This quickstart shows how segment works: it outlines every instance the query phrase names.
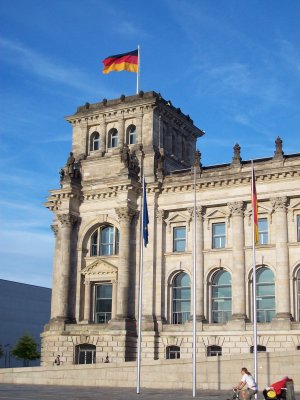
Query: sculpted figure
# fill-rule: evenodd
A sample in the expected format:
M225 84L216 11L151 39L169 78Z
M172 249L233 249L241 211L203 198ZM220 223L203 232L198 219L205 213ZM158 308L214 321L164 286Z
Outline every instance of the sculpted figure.
M73 156L73 152L70 152L70 154L67 160L67 170L69 175L72 175L74 171L75 157Z

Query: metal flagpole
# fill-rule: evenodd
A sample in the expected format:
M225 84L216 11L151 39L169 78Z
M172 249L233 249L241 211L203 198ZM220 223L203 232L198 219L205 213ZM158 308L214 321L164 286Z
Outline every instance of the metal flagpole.
M193 397L197 396L196 395L196 238L197 232L196 227L197 229L196 207L196 165L194 165L194 231L193 254Z
M140 380L141 358L141 336L142 314L142 291L143 269L143 238L144 216L144 195L145 185L144 174L142 178L143 180L142 188L141 205L141 213L140 238L140 255L139 278L139 287L138 310L138 344L137 367L137 386L136 393L140 395Z
M256 240L255 227L255 207L257 207L257 197L255 188L254 171L253 160L251 160L252 186L252 237L253 235L252 242L252 252L253 274L252 282L253 288L252 286L253 291L252 295L253 299L253 335L254 357L254 376L256 384L258 385L258 379L257 356L257 317L256 294L256 251L255 244ZM254 397L257 398L257 393ZM256 194L256 200L254 197Z
M138 94L140 90L140 47L138 44L138 63L137 78L137 83L136 94Z

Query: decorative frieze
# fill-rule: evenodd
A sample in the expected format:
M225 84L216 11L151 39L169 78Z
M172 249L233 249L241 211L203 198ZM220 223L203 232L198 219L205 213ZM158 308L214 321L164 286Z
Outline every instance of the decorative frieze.
M54 224L52 226L51 224L51 229L53 232L55 237L57 237L59 227L58 229L58 225Z

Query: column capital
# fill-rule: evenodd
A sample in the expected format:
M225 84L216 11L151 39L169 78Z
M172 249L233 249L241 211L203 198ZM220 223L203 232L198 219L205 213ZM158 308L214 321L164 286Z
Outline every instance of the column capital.
M135 213L135 210L134 210L130 208L125 206L126 207L120 207L115 209L115 211L118 217L120 223L121 222L130 222L131 220L131 219Z
M196 209L196 217L199 221L203 216L205 211L205 208L202 206L197 206ZM194 217L194 207L191 207L187 208L187 210L189 214L191 219L195 218Z
M230 211L231 215L236 216L243 216L244 214L244 202L242 201L237 201L235 202L231 202L227 203L227 205Z
M286 211L287 209L287 204L288 200L286 196L281 196L283 197L277 197L272 199L271 202L273 209L273 211Z
M57 237L58 231L59 230L58 225L54 224L51 225L51 229L53 232L55 237Z
M78 221L78 217L74 215L69 213L64 213L66 214L58 214L57 217L60 223L63 227L72 227Z
M161 223L163 221L165 214L165 210L161 209L156 209L155 212L156 219Z

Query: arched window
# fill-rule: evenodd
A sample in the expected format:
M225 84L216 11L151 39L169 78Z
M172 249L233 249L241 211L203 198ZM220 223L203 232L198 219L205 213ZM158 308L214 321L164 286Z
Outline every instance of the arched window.
M127 143L130 144L136 144L136 126L132 124L128 126L127 131Z
M207 354L208 358L210 356L221 356L222 354L222 348L221 346L213 345L212 346L208 346L207 349Z
M182 324L186 322L190 317L191 295L191 285L189 276L185 273L179 273L175 278L173 282L172 289L172 324Z
M99 150L100 146L100 137L99 133L95 131L95 132L92 133L90 141L90 150L93 151Z
M266 352L266 347L262 345L257 345L257 352ZM250 349L250 353L254 353L254 346L251 346Z
M275 285L274 274L270 269L266 267L261 267L256 273L257 288L256 295L257 320L257 322L270 322L275 315Z
M117 228L111 225L104 225L100 227L92 234L90 244L90 252L91 256L104 256L117 255L119 252L119 232Z
M77 345L75 349L75 364L95 364L96 362L96 347L95 345L85 344L80 344L82 345Z
M229 272L221 270L216 273L213 278L212 283L212 323L224 323L228 321L231 317L232 313L232 293L231 276Z
M297 302L297 313L298 321L300 321L300 267L299 269L296 278L296 284Z
M166 349L166 359L180 359L180 347L178 346L168 346Z
M110 148L114 148L118 146L118 133L117 129L113 128L108 132L108 147Z

